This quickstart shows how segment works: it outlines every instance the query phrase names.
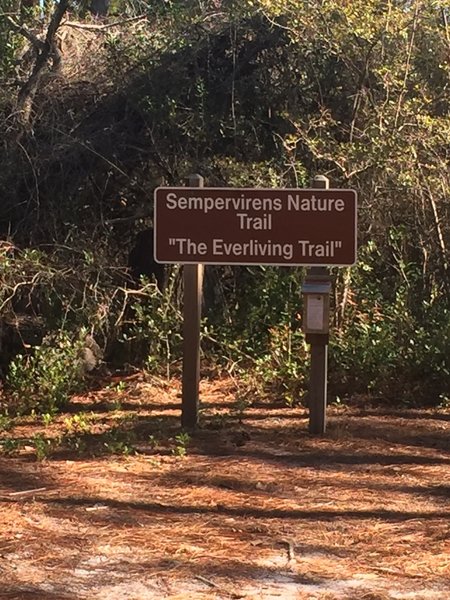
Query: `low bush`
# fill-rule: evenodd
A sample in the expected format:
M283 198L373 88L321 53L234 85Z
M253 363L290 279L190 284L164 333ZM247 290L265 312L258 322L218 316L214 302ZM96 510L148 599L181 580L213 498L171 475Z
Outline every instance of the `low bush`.
M26 413L33 411L41 414L57 412L67 404L72 394L80 391L83 387L86 373L84 359L85 340L83 334L74 339L65 330L45 337L42 344L36 347L27 355L17 355L11 362L7 377L9 403L17 412Z

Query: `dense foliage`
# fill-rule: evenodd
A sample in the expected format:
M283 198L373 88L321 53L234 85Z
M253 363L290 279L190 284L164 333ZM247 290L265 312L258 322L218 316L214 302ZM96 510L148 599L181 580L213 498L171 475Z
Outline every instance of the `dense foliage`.
M179 184L191 172L201 172L209 185L305 186L316 173L328 175L334 187L356 188L360 198L359 228L360 252L357 267L336 271L330 372L331 392L342 397L367 392L393 402L446 402L450 395L450 199L449 143L450 135L450 3L445 0L367 0L337 1L263 0L145 1L115 0L106 19L92 18L85 2L45 3L45 10L10 0L0 16L0 175L1 301L2 331L13 331L18 342L17 323L24 315L39 322L41 336L63 329L77 341L82 327L94 335L110 360L146 363L149 367L162 360L166 369L178 359L180 336L180 283L176 271L163 297L149 285L139 292L131 289L126 272L127 254L136 232L151 223L152 190L160 183ZM308 355L300 326L302 269L267 268L208 268L206 280L205 354L219 362L248 369L291 403L304 389ZM24 348L12 347L3 333L5 352L24 354ZM67 6L60 20L54 15Z

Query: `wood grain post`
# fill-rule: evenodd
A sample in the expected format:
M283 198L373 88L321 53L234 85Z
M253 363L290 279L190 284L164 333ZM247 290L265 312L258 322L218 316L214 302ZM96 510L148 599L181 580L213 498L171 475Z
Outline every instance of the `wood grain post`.
M311 358L309 392L309 431L313 434L324 434L326 430L327 383L328 361L328 335L316 334L310 336L311 350ZM307 270L307 278L311 278L318 277L322 279L328 276L328 271L326 267L312 267ZM329 189L329 180L325 176L319 175L314 178L312 185L313 188L322 189Z
M202 264L185 264L183 268L184 293L183 298L183 361L182 384L182 408L181 423L184 428L193 429L198 425L200 368L200 330L202 299L203 276L204 268ZM195 174L188 177L186 182L189 187L203 187L204 181L202 176Z

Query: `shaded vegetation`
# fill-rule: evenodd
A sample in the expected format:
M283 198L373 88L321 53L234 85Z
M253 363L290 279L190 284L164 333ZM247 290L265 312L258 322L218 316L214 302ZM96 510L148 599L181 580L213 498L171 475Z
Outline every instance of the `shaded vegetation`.
M202 172L209 186L307 186L312 175L324 173L335 187L356 188L360 197L359 262L354 268L336 271L330 375L331 393L340 398L366 392L390 402L446 404L450 398L449 115L449 2L398 1L308 2L277 0L137 3L121 0L111 4L108 19L99 21L89 16L86 3L71 3L58 28L51 30L57 9L49 1L43 13L10 0L0 16L0 239L2 369L13 389L18 389L18 354L37 369L44 337L60 331L77 345L89 333L101 347L106 361L122 366L126 363L169 372L178 365L181 333L179 272L174 269L162 294L148 280L137 290L127 272L127 256L137 232L152 225L152 191L159 184L180 184L190 172ZM205 355L217 364L249 373L252 383L291 404L303 396L309 356L300 327L302 269L209 267L206 274L204 340ZM35 92L28 94L33 74L37 75ZM48 399L37 404L47 411Z

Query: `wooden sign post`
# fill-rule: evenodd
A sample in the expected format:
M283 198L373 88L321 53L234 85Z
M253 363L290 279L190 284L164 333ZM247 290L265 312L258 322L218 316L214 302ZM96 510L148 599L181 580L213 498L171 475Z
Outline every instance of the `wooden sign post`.
M311 346L311 359L308 403L309 411L309 431L313 434L324 434L326 429L327 382L328 374L328 335L329 319L328 308L331 279L326 268L322 266L316 266L308 269L303 288L305 307L305 326L306 340ZM320 189L329 189L329 179L323 176L315 176L312 187ZM316 330L308 324L308 304L312 304L312 300L316 300L315 311L315 322ZM308 296L308 285L312 293Z
M198 424L200 368L200 330L203 280L204 269L203 264L184 264L183 269L183 281L184 285L183 298L183 361L182 384L182 411L181 420L182 426L188 429L194 429ZM202 176L194 174L187 179L187 186L202 188L204 184L204 180Z

